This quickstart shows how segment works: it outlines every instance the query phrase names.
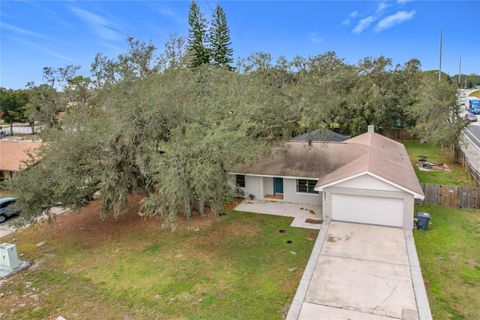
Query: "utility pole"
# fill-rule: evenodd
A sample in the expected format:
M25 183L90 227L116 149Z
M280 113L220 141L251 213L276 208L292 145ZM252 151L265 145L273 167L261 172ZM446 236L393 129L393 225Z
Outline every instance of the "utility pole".
M439 82L441 81L441 77L442 61L442 44L443 30L441 30L440 33L440 44L439 61L439 69L438 80Z
M460 87L461 85L461 74L462 76L461 72L462 62L462 58L460 55L459 68L459 74L458 83Z

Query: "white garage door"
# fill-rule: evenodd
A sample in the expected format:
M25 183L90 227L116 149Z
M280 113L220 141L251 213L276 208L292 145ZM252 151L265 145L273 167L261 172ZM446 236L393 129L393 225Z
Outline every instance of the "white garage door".
M403 199L397 198L389 198L369 196L364 196L340 194L331 194L331 216L332 220L370 224L390 226L401 227L403 226Z

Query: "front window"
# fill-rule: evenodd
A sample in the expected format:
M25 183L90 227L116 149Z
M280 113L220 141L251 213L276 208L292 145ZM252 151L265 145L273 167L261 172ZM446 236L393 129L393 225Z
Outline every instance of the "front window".
M302 193L307 193L318 194L319 192L314 190L317 181L315 180L297 179L297 192Z
M236 186L238 187L245 188L245 175L236 175Z

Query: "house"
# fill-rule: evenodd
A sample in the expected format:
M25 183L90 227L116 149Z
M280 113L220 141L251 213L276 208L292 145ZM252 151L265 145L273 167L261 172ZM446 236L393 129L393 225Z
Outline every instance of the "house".
M374 127L369 125L368 132L342 142L314 142L290 141L283 146L273 150L271 156L263 158L253 164L237 166L230 174L234 177L237 190L245 197L254 199L289 202L303 204L321 205L323 219L399 227L409 230L413 229L414 200L425 198L404 145L374 132Z
M321 141L326 142L324 141L335 142L342 142L347 140L351 137L340 134L328 129L317 129L317 130L299 135L292 138L291 141Z
M0 140L0 180L7 178L12 177L15 172L19 171L24 168L26 162L29 158L29 154L34 155L37 150L44 142L32 141L14 141Z

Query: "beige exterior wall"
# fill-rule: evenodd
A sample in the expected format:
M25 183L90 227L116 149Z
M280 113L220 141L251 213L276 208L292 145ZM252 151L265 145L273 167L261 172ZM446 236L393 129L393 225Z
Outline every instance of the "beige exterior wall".
M263 177L246 175L245 180L245 187L243 190L243 195L246 199L251 194L257 199L261 200L264 199L265 195L273 195L273 177ZM283 178L283 186L284 190L283 195L283 200L278 200L281 201L295 203L299 203L321 205L322 203L322 193L318 194L300 193L296 192L296 179L290 178ZM232 175L231 184L235 186L235 175Z
M335 185L336 187L357 188L373 190L381 190L398 191L399 189L390 184L387 183L367 174L365 174L358 177L339 183Z
M296 179L290 179L284 178L284 202L312 204L319 205L323 204L322 203L322 193L317 194L303 193L298 193L296 190Z
M402 227L406 230L413 230L414 206L414 199L413 195L397 189L397 191L372 189L337 187L336 185L324 189L323 200L323 216L326 221L330 221L332 218L332 194L352 195L353 197L358 196L368 197L374 204L376 198L393 198L402 200L403 204L403 220ZM351 207L350 210L358 214L367 216L366 217L365 221L370 220L368 216L370 213L355 202L348 203ZM376 210L383 210L388 213L392 210L396 210L389 207L389 205L386 205L382 208L376 208ZM375 203L381 206L387 202L381 200Z

